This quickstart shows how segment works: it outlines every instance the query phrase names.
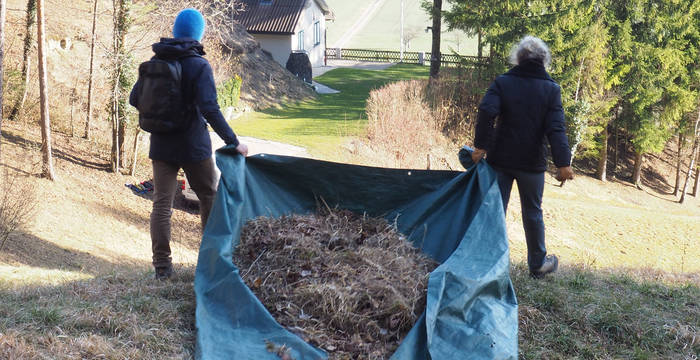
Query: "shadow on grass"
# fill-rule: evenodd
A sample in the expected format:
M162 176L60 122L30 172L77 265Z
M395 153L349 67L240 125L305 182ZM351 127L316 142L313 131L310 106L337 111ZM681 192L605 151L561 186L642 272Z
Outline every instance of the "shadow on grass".
M0 253L3 259L9 263L17 263L35 268L81 272L96 275L118 269L121 263L127 263L145 268L151 264L146 262L124 257L108 260L90 253L61 247L49 241L40 238L31 234L20 232L9 237Z
M77 165L97 170L106 171L111 171L111 165L107 162L100 163L84 159L61 150L56 146L52 146L52 154L58 158ZM31 140L26 139L20 136L3 132L2 136L10 142L15 144L25 149L37 149L41 148L41 143Z
M190 250L198 251L201 239L201 221L199 215L199 207L197 203L193 203L187 200L180 194L182 202L173 207L174 212L171 218L171 231L172 233L171 242L175 244L179 244ZM150 225L151 199L147 199L149 202L148 207L142 212L138 212L136 209L118 204L111 204L107 206L99 202L86 202L85 205L89 208L99 211L108 213L108 216L121 222L132 226L147 235L150 234ZM198 215L195 217L178 216L177 210L192 215Z

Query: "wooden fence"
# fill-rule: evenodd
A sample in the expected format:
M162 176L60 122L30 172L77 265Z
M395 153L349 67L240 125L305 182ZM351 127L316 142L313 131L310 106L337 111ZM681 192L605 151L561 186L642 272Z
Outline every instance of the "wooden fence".
M403 59L401 56L401 52L397 51L382 50L331 48L327 48L325 52L326 59L340 59L373 62L393 62L414 63L424 65L430 65L431 56L431 52L403 52ZM459 64L475 66L485 65L489 60L487 57L467 56L441 53L441 65L446 66L455 66Z

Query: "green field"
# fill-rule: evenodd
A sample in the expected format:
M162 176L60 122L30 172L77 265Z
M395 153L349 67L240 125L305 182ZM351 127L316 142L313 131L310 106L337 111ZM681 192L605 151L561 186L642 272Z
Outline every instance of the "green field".
M271 109L246 114L231 123L232 127L241 135L273 140L305 147L310 153L323 156L333 152L344 139L362 134L366 124L365 103L370 91L390 82L406 79L427 78L429 69L422 66L401 64L382 70L366 70L347 68L338 68L314 79L341 92L337 94L318 95L317 99L288 105L281 109Z
M400 0L386 0L363 29L358 32L344 47L349 48L395 50L400 50ZM406 51L421 51L430 52L432 43L431 33L425 31L426 27L431 26L432 22L426 12L421 6L421 0L404 0L404 36L415 35L408 45ZM336 15L336 21L328 23L328 46L331 47L358 19L374 0L359 0L351 2L336 0L328 0L329 5ZM476 55L476 40L469 37L461 31L446 31L446 25L443 24L441 47L441 52L450 52L455 51L463 55Z

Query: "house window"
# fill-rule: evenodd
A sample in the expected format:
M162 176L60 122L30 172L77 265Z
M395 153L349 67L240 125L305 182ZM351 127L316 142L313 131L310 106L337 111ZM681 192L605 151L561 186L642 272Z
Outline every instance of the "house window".
M321 40L321 33L320 22L318 21L317 20L314 24L314 45L316 45L320 44Z
M304 50L304 32L302 29L298 34L298 49L296 50Z

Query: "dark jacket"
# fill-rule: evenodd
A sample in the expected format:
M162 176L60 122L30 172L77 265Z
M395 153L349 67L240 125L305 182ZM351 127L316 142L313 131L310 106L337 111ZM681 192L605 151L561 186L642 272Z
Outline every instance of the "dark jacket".
M164 38L158 43L154 43L152 47L156 57L165 59L193 55L181 59L183 96L195 105L195 110L191 114L190 124L185 130L169 133L151 133L149 157L154 160L160 160L178 164L194 162L198 162L212 156L211 141L207 126L207 121L217 134L228 144L239 145L237 137L225 120L220 110L217 100L216 88L211 67L207 60L202 57L205 53L201 44L196 40L185 38L172 39ZM138 107L135 89L139 86L138 81L130 93L130 105Z
M546 151L545 136L549 141L553 160L557 167L570 166L571 155L565 130L564 114L561 101L561 91L559 85L549 76L541 63L534 61L526 61L500 76L492 83L479 106L475 137L475 147L487 150L488 163L498 167L528 171L539 172L546 170Z

